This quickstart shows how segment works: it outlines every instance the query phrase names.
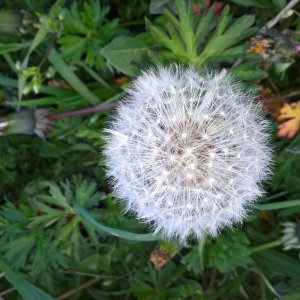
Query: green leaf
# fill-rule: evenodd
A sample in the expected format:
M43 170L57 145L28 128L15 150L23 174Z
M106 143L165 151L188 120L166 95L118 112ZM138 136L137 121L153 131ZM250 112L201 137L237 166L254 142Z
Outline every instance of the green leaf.
M246 267L252 262L251 257L251 250L249 246L248 247L249 242L245 234L241 231L231 231L227 233L220 236L217 240L212 243L206 245L205 249L206 257L206 262L209 267L213 267L219 270L220 272L225 273L230 271L234 268L238 266Z
M25 42L23 43L0 43L0 54L2 55L9 52L14 52L19 50L25 48L29 47L31 44L30 42Z
M260 204L256 205L256 209L257 208L260 210L275 210L288 208L298 206L300 206L300 200L296 199L298 200L289 200L281 202L273 203Z
M242 41L255 33L257 29L252 27L254 20L254 16L243 16L235 20L233 20L229 12L229 6L225 7L216 24L213 7L204 11L203 15L193 14L192 6L190 1L176 0L176 4L177 16L169 10L164 11L165 22L161 22L160 24L147 26L154 40L162 46L161 53L165 58L172 61L175 60L198 67L216 61L227 62L229 58L235 59L245 56L245 47Z
M102 224L96 221L89 213L89 212L82 207L77 203L73 203L74 207L76 211L80 214L83 219L87 221L97 229L97 230L102 231L114 236L125 239L129 240L138 241L155 241L160 240L163 238L160 236L156 236L150 233L151 234L138 234L129 232L122 230L109 227Z
M103 55L107 60L107 62L119 71L130 76L137 76L140 72L140 68L137 66L145 65L145 64L153 46L153 42L151 38L148 34L144 33L138 35L134 37L122 36L116 38L101 51Z
M173 8L173 9L175 8L175 4L174 1L170 0L151 0L150 5L150 9L149 7L150 13L151 14L160 14L162 13L164 8L166 8L166 7L170 9Z
M99 76L99 74L85 64L81 62L78 62L79 67L80 66L92 77L101 85L109 90L114 92L116 90L113 87L106 82L105 81L104 79Z
M61 51L65 59L69 60L73 62L79 61L84 53L85 53L87 44L87 40L86 39L79 36L72 35L69 35L62 37L59 41L62 46Z
M13 267L17 269L24 268L29 255L31 251L35 244L34 235L30 234L25 234L27 235L21 236L19 237L7 242L3 247L3 250L6 251L4 256L7 261L12 262L13 262Z
M214 16L214 9L212 8L210 8L205 15L201 17L200 21L198 21L198 24L196 28L195 35L195 43L197 46L198 47L202 44L212 25L215 17Z
M197 59L196 64L198 67L208 62L213 60L215 56L221 55L223 51L235 45L242 40L252 35L257 31L256 28L250 28L254 21L254 16L245 16L241 17L233 22L229 22L229 17L225 12L221 17L218 23L217 29L218 31L211 37L207 43L203 51ZM227 27L226 25L230 23Z
M109 253L105 255L101 255L97 253L94 253L89 256L83 259L79 262L78 263L78 269L82 271L88 272L93 271L99 272L101 270L107 272L109 272L111 267L111 253Z
M296 291L294 291L285 296L281 297L282 300L299 300L300 298L300 291L299 289Z
M65 16L62 22L64 29L57 42L61 45L60 50L64 59L74 63L80 62L80 60L84 60L87 65L93 67L100 69L105 69L106 67L104 59L101 53L101 49L107 44L116 36L124 32L124 30L118 27L118 20L116 19L111 20L106 17L109 11L108 7L102 7L100 2L95 0L90 0L82 3L74 2L71 7L71 9L65 9Z
M61 228L60 229L58 235L52 245L53 247L54 248L58 246L61 242L67 240L69 236L73 235L75 231L76 232L78 233L78 224L80 221L80 216L76 215L72 218L72 219L68 221L68 223ZM76 246L76 244L73 245Z
M272 1L276 7L278 11L282 10L286 5L287 4L287 0L272 0Z
M51 296L47 294L29 282L23 274L19 272L17 272L12 269L1 259L0 260L0 269L5 275L7 279L16 289L25 300L41 299L42 300L55 300Z
M265 8L265 6L263 2L267 2L268 1L254 0L229 0L232 2L236 3L240 5L246 6L250 6L262 8Z
M181 262L186 265L188 270L192 271L196 274L197 274L201 273L204 269L204 261L203 252L205 244L205 238L202 238L197 246L195 246L191 249L189 251L182 259Z
M89 103L94 105L100 102L100 99L88 89L88 88L77 76L64 61L61 57L59 53L54 49L52 49L50 53L48 58L51 63L55 68L68 83Z
M295 259L288 255L282 253L278 251L270 249L267 250L263 251L262 251L255 254L254 255L255 260L261 265L270 269L274 271L279 274L285 275L295 279L300 280L300 267L299 260Z
M230 69L230 74L231 74L242 80L249 81L253 80L262 79L268 76L268 73L265 72L256 68L254 65L248 64L241 64L238 66L234 67Z
M231 20L231 16L229 15L230 9L228 5L226 5L222 11L222 13L218 21L217 27L216 27L214 35L217 37L218 36L222 35L224 33L225 29L230 21Z

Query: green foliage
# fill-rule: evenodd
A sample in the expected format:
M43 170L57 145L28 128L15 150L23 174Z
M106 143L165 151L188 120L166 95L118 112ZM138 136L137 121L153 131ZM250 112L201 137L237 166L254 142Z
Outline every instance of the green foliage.
M207 245L205 250L206 252L207 259L206 259L208 267L212 267L218 269L221 273L226 273L230 271L239 266L246 268L252 261L250 255L251 255L251 251L249 247L249 241L244 233L240 231L234 231L232 232L228 232L227 235L224 234L218 239L214 242Z
M57 70L72 87L83 97L89 102L92 104L95 104L99 102L99 100L86 86L76 75L63 60L60 55L55 49L52 49L50 54L49 55L49 61L55 66Z
M199 241L199 244L193 247L190 250L186 255L182 257L181 262L186 265L188 270L193 272L197 274L201 273L204 269L204 248L206 241L207 240L203 238L203 239Z
M87 65L96 67L98 69L105 67L105 62L103 57L101 54L101 49L111 40L122 31L118 27L118 23L117 19L112 20L108 20L107 16L109 9L108 7L102 7L99 1L94 0L90 0L80 5L76 2L73 3L70 9L66 9L62 18L62 22L64 30L58 41L61 46L61 51L65 59L74 63L84 59Z
M14 149L9 149L8 153L0 149L0 180L2 184L9 184L10 182L14 182L16 176L16 172L15 170L16 164L15 153Z
M135 296L139 299L168 299L172 298L183 299L202 295L203 291L201 285L197 281L193 280L188 280L180 277L184 271L184 270L181 266L177 267L174 264L170 263L161 271L156 271L148 264L148 272L145 274L139 274L138 278L134 278L132 284L132 291Z
M108 64L111 65L119 71L130 76L135 76L139 74L141 67L150 55L154 46L151 38L148 34L144 33L134 37L122 36L118 37L105 47L102 51L103 56L107 59Z
M229 13L229 6L225 7L220 18L216 22L216 18L213 13L213 9L211 7L204 16L193 15L191 2L185 3L181 0L177 0L176 3L178 18L167 10L164 13L165 19L164 24L160 26L150 25L149 29L154 39L166 48L162 53L167 59L180 61L186 63L190 63L198 67L215 61L233 58L236 59L245 53L247 46L239 43L255 33L256 29L252 27L254 20L254 16L245 16L233 21Z
M0 258L0 267L1 271L5 274L6 277L15 287L25 300L38 299L49 300L54 299L48 295L41 290L36 287L29 282L27 280L24 275L20 273L15 271L3 261Z
M202 0L172 1L165 0L139 1L120 0L104 1L89 0L63 1L1 1L0 10L0 189L2 198L0 209L0 269L4 276L0 280L1 292L6 292L5 299L136 299L209 299L299 299L299 249L284 251L281 240L282 222L298 222L300 211L300 159L300 133L292 139L278 139L276 118L283 101L299 101L299 19L291 10L270 30L260 30L289 2L285 0L236 0L226 1L230 6L224 6L217 0L213 6ZM151 230L128 213L124 214L124 208L111 193L111 186L102 163L103 128L108 117L101 109L119 99L130 80L150 65L173 63L191 64L199 68L224 68L234 76L246 82L249 93L270 88L271 95L262 99L272 123L274 136L274 173L270 181L265 184L266 194L239 229L223 231L215 238L206 237L199 241L163 241L160 236L153 236ZM158 249L165 252L163 258L165 265L157 269L148 259ZM264 53L250 51L250 46ZM12 125L7 129L8 119Z

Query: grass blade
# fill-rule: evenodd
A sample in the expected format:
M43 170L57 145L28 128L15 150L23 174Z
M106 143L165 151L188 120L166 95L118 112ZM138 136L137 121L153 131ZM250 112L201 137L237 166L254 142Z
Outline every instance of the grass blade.
M257 208L260 210L272 210L283 209L298 206L300 206L300 200L296 199L298 200L290 200L281 202L273 203L262 204L256 205L256 209Z
M0 260L0 267L1 271L5 274L6 278L16 289L25 300L41 299L46 300L55 300L51 296L47 294L29 282L23 274L19 272L15 271L1 259Z
M77 76L70 68L61 57L58 52L54 49L52 49L50 53L48 58L51 63L65 80L87 101L91 104L93 105L97 104L101 102L99 98L88 89L87 87Z
M300 279L300 269L299 260L298 260L280 252L275 250L269 249L268 250L262 251L253 255L256 261L261 265L279 274L282 274L298 280Z

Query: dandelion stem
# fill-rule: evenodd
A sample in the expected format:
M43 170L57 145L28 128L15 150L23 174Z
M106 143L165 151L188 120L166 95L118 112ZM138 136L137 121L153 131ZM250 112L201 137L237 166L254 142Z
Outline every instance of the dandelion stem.
M98 105L85 108L76 110L53 114L47 116L49 120L58 119L59 119L67 117L78 116L82 116L101 112L115 108L118 104L118 102L116 101L112 101L121 96L121 94L119 94L111 98L105 102L101 103Z
M252 248L252 253L255 253L263 251L267 249L272 248L278 246L280 246L282 244L280 240L274 240L276 241L269 242Z

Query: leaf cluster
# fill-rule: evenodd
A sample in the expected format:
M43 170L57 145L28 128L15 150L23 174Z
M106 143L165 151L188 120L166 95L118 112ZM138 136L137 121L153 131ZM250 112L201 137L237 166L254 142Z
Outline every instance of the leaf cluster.
M154 39L164 46L165 50L162 51L162 55L169 59L174 59L186 63L190 63L198 67L211 62L238 58L245 53L247 46L241 42L246 38L254 34L257 30L253 25L254 21L254 16L244 16L234 20L229 13L229 6L226 6L223 10L221 15L218 19L214 14L213 8L209 8L204 15L193 14L192 9L192 3L188 1L186 5L184 1L176 0L176 6L178 17L168 10L163 11L165 19L162 26L149 25L149 29Z
M69 9L65 9L62 19L63 32L57 41L61 46L61 51L65 59L72 62L72 63L84 60L87 65L99 69L103 69L105 66L105 61L101 53L101 49L116 36L121 34L122 30L118 26L118 19L108 20L107 15L109 11L109 8L101 5L100 1L91 0L80 5L78 2L74 2Z

